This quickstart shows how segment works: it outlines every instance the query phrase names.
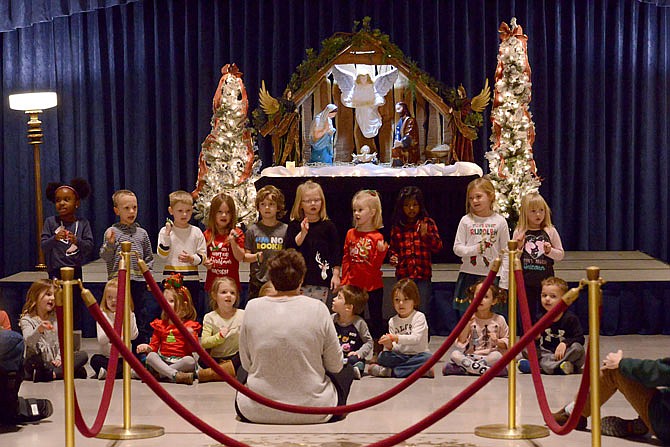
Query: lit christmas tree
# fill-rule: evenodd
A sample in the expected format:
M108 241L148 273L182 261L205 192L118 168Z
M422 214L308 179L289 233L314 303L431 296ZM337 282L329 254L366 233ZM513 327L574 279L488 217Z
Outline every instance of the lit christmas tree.
M514 228L518 219L521 202L524 195L530 192L537 192L541 183L536 171L532 150L535 134L534 124L528 106L531 100L531 71L527 55L527 37L513 17L509 26L503 22L499 29L501 40L495 77L494 101L491 116L492 123L491 150L485 154L489 162L490 178L496 190L497 194L494 210L504 216L508 221L510 229Z
M192 193L195 200L195 217L206 224L212 198L219 193L226 193L235 199L238 222L249 225L257 221L257 211L255 206L256 190L254 184L260 169L260 162L247 118L248 100L241 73L235 65L226 64L221 70L222 76L213 99L213 114L211 122L212 130L203 142L199 160L198 180L196 188Z

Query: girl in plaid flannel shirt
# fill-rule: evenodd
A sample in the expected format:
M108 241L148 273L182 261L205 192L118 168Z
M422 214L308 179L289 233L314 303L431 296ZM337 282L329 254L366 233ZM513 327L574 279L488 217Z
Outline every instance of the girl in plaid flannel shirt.
M430 300L432 293L431 281L432 273L432 254L439 252L443 247L439 232L434 220L429 217L424 204L424 198L421 190L415 186L408 186L401 189L397 199L392 219L392 225L390 239L390 264L396 268L396 279L412 279L418 287L420 292L420 311L425 314L428 320L430 313Z

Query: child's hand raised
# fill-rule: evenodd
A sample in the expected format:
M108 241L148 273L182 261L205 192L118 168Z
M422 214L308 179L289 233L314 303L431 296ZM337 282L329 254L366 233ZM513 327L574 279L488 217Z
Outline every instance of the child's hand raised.
M305 217L301 222L301 233L302 231L305 235L308 233L309 229L309 222L307 218Z
M53 330L53 326L50 321L45 321L47 320L43 321L42 321L38 327L38 332L42 333L43 334L44 332Z
M427 229L428 224L424 221L420 221L418 225L417 226L420 236L422 236L422 237L426 235L428 230Z
M219 331L219 335L223 338L224 338L228 335L229 331L229 328L225 327L222 327Z
M207 269L211 269L212 265L212 261L211 258L205 258L205 261L204 259L203 264L206 268Z
M107 229L107 230L105 233L105 238L108 243L113 245L115 243L115 239L116 239L115 233L111 227Z
M552 247L551 243L547 242L545 242L544 245L544 251L545 255L548 255L551 251Z
M385 252L389 247L388 243L385 242L387 241L381 240L377 242L377 250L380 252Z
M167 218L165 224L165 235L168 236L171 234L172 229L173 225L173 221L171 219Z

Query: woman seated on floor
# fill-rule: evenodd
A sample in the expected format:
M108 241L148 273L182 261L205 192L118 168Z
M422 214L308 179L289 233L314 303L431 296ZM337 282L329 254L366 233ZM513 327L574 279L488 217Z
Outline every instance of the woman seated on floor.
M306 270L305 262L301 254L293 249L278 252L268 262L269 278L277 292L273 295L253 299L247 304L239 341L239 350L242 367L238 379L252 390L273 400L303 406L333 406L345 404L353 378L352 367L343 368L342 353L335 329L327 308L321 301L299 294ZM260 423L291 424L323 423L342 419L340 415L304 414L292 413L276 410L258 403L238 392L236 398L236 411L242 421Z

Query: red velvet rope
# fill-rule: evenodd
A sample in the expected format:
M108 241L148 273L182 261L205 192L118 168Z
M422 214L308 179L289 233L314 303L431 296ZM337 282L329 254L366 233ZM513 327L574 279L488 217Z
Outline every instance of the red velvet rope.
M118 362L118 350L112 345L107 367L108 374L105 381L100 405L95 419L93 425L89 428L86 423L81 412L76 393L76 388L74 391L75 413L75 424L83 436L89 438L97 436L102 428L109 410L110 404L115 382L116 373ZM126 270L119 270L119 285L117 291L117 309L114 322L114 332L120 333L123 321L123 311L125 304L125 278ZM56 310L58 321L58 332L61 358L64 358L63 323L63 315L62 307L57 307Z
M184 325L172 308L165 299L162 292L150 272L146 270L144 277L154 296L170 319L187 341L193 350L198 353L201 359L230 385L239 392L261 404L277 410L303 414L342 414L357 411L371 407L389 399L408 387L425 374L429 369L433 367L448 350L457 338L476 310L483 297L494 280L497 272L491 270L483 283L479 292L457 325L449 336L426 363L405 379L385 392L375 397L354 404L332 407L311 407L288 404L271 400L241 384L222 369Z
M451 400L431 414L417 423L398 433L388 438L369 445L368 447L387 447L395 445L419 433L447 415L452 411L458 407L478 391L497 375L528 344L533 342L536 336L560 313L566 310L567 306L562 300L521 338L518 343L512 347L485 373Z
M534 342L528 344L528 353L532 376L533 383L543 418L547 426L554 432L559 435L564 435L570 433L576 427L586 402L590 384L589 363L587 360L583 369L581 382L575 402L575 406L570 416L564 425L558 424L553 417L548 403L544 386L542 381L537 351L536 347ZM517 285L518 295L518 299L524 331L528 330L532 325L522 270L516 270L514 272ZM546 326L542 326L541 331L550 325L553 321L548 321ZM590 357L587 349L586 358Z
M229 437L203 421L191 412L167 392L156 379L133 354L131 350L127 348L122 340L109 323L97 304L89 306L89 312L100 325L109 338L111 343L116 347L124 358L141 378L157 396L178 414L197 429L218 442L229 447L250 447L249 445L238 441Z

